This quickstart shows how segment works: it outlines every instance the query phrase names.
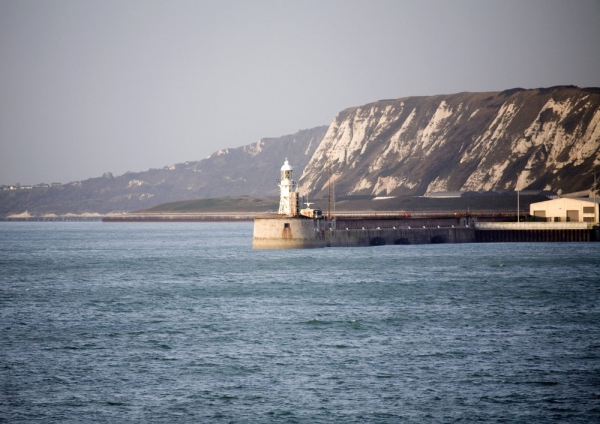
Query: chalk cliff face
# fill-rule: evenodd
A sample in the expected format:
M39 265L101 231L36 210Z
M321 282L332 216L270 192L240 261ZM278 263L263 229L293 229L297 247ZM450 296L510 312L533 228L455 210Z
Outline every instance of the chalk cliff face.
M339 112L300 178L300 190L312 197L326 196L330 172L337 195L376 195L423 194L437 191L543 189L568 192L592 188L593 170L600 171L600 88L581 89L571 85L533 90L515 89L499 92L457 94L384 100Z

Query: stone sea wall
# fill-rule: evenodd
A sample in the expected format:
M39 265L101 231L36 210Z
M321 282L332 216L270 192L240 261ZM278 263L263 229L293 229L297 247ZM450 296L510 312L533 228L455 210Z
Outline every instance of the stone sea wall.
M469 221L465 223L461 218L400 219L396 220L367 218L361 219L316 220L305 218L295 218L278 215L272 215L264 217L257 217L254 222L253 249L315 248L320 247L357 247L391 245L493 242L577 242L600 241L600 227L588 228L575 225L569 227L550 225L543 227L544 223L480 223Z
M460 243L467 243L476 242L475 231L472 227L454 225L449 223L442 227L440 220L434 222L434 227L416 226L416 222L411 222L411 227L404 221L355 220L318 220L299 218L284 217L276 216L254 218L253 248L260 249L308 248L325 247L353 247L398 244ZM388 227L381 227L385 221Z

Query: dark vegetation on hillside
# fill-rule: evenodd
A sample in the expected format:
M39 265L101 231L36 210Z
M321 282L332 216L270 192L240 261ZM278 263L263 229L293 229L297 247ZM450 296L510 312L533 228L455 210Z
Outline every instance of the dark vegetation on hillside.
M372 196L348 196L338 199L335 203L335 210L339 212L362 211L368 212L373 211L421 212L460 213L470 212L475 214L481 211L503 213L501 212L513 213L517 211L517 196L485 196L454 198L432 198L405 196L400 196L392 199L374 200ZM258 198L246 196L241 196L167 203L139 211L143 213L191 213L224 212L254 212L258 213L277 212L279 204L279 199L275 197ZM520 212L528 212L531 203L549 200L544 196L520 196ZM327 211L327 199L314 199L311 207Z
M279 207L279 199L275 197L266 197L262 198L245 196L231 197L204 199L166 203L135 212L146 213L195 213L218 212L255 212L259 213L266 212L276 212Z

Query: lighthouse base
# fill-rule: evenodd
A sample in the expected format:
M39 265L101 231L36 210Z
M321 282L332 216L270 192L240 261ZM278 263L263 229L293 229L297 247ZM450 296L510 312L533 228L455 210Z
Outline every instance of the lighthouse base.
M335 220L330 221L323 219L314 219L303 217L291 217L283 215L268 215L266 216L256 217L254 221L253 248L256 249L317 248L330 246L326 229L335 228Z

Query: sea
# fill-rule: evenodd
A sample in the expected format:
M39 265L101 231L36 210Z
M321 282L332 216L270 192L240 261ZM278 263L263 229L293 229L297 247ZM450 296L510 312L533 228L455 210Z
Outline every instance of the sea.
M252 250L252 223L0 222L0 423L110 422L171 423L305 423L600 422L600 243L520 243L450 244L292 250Z

